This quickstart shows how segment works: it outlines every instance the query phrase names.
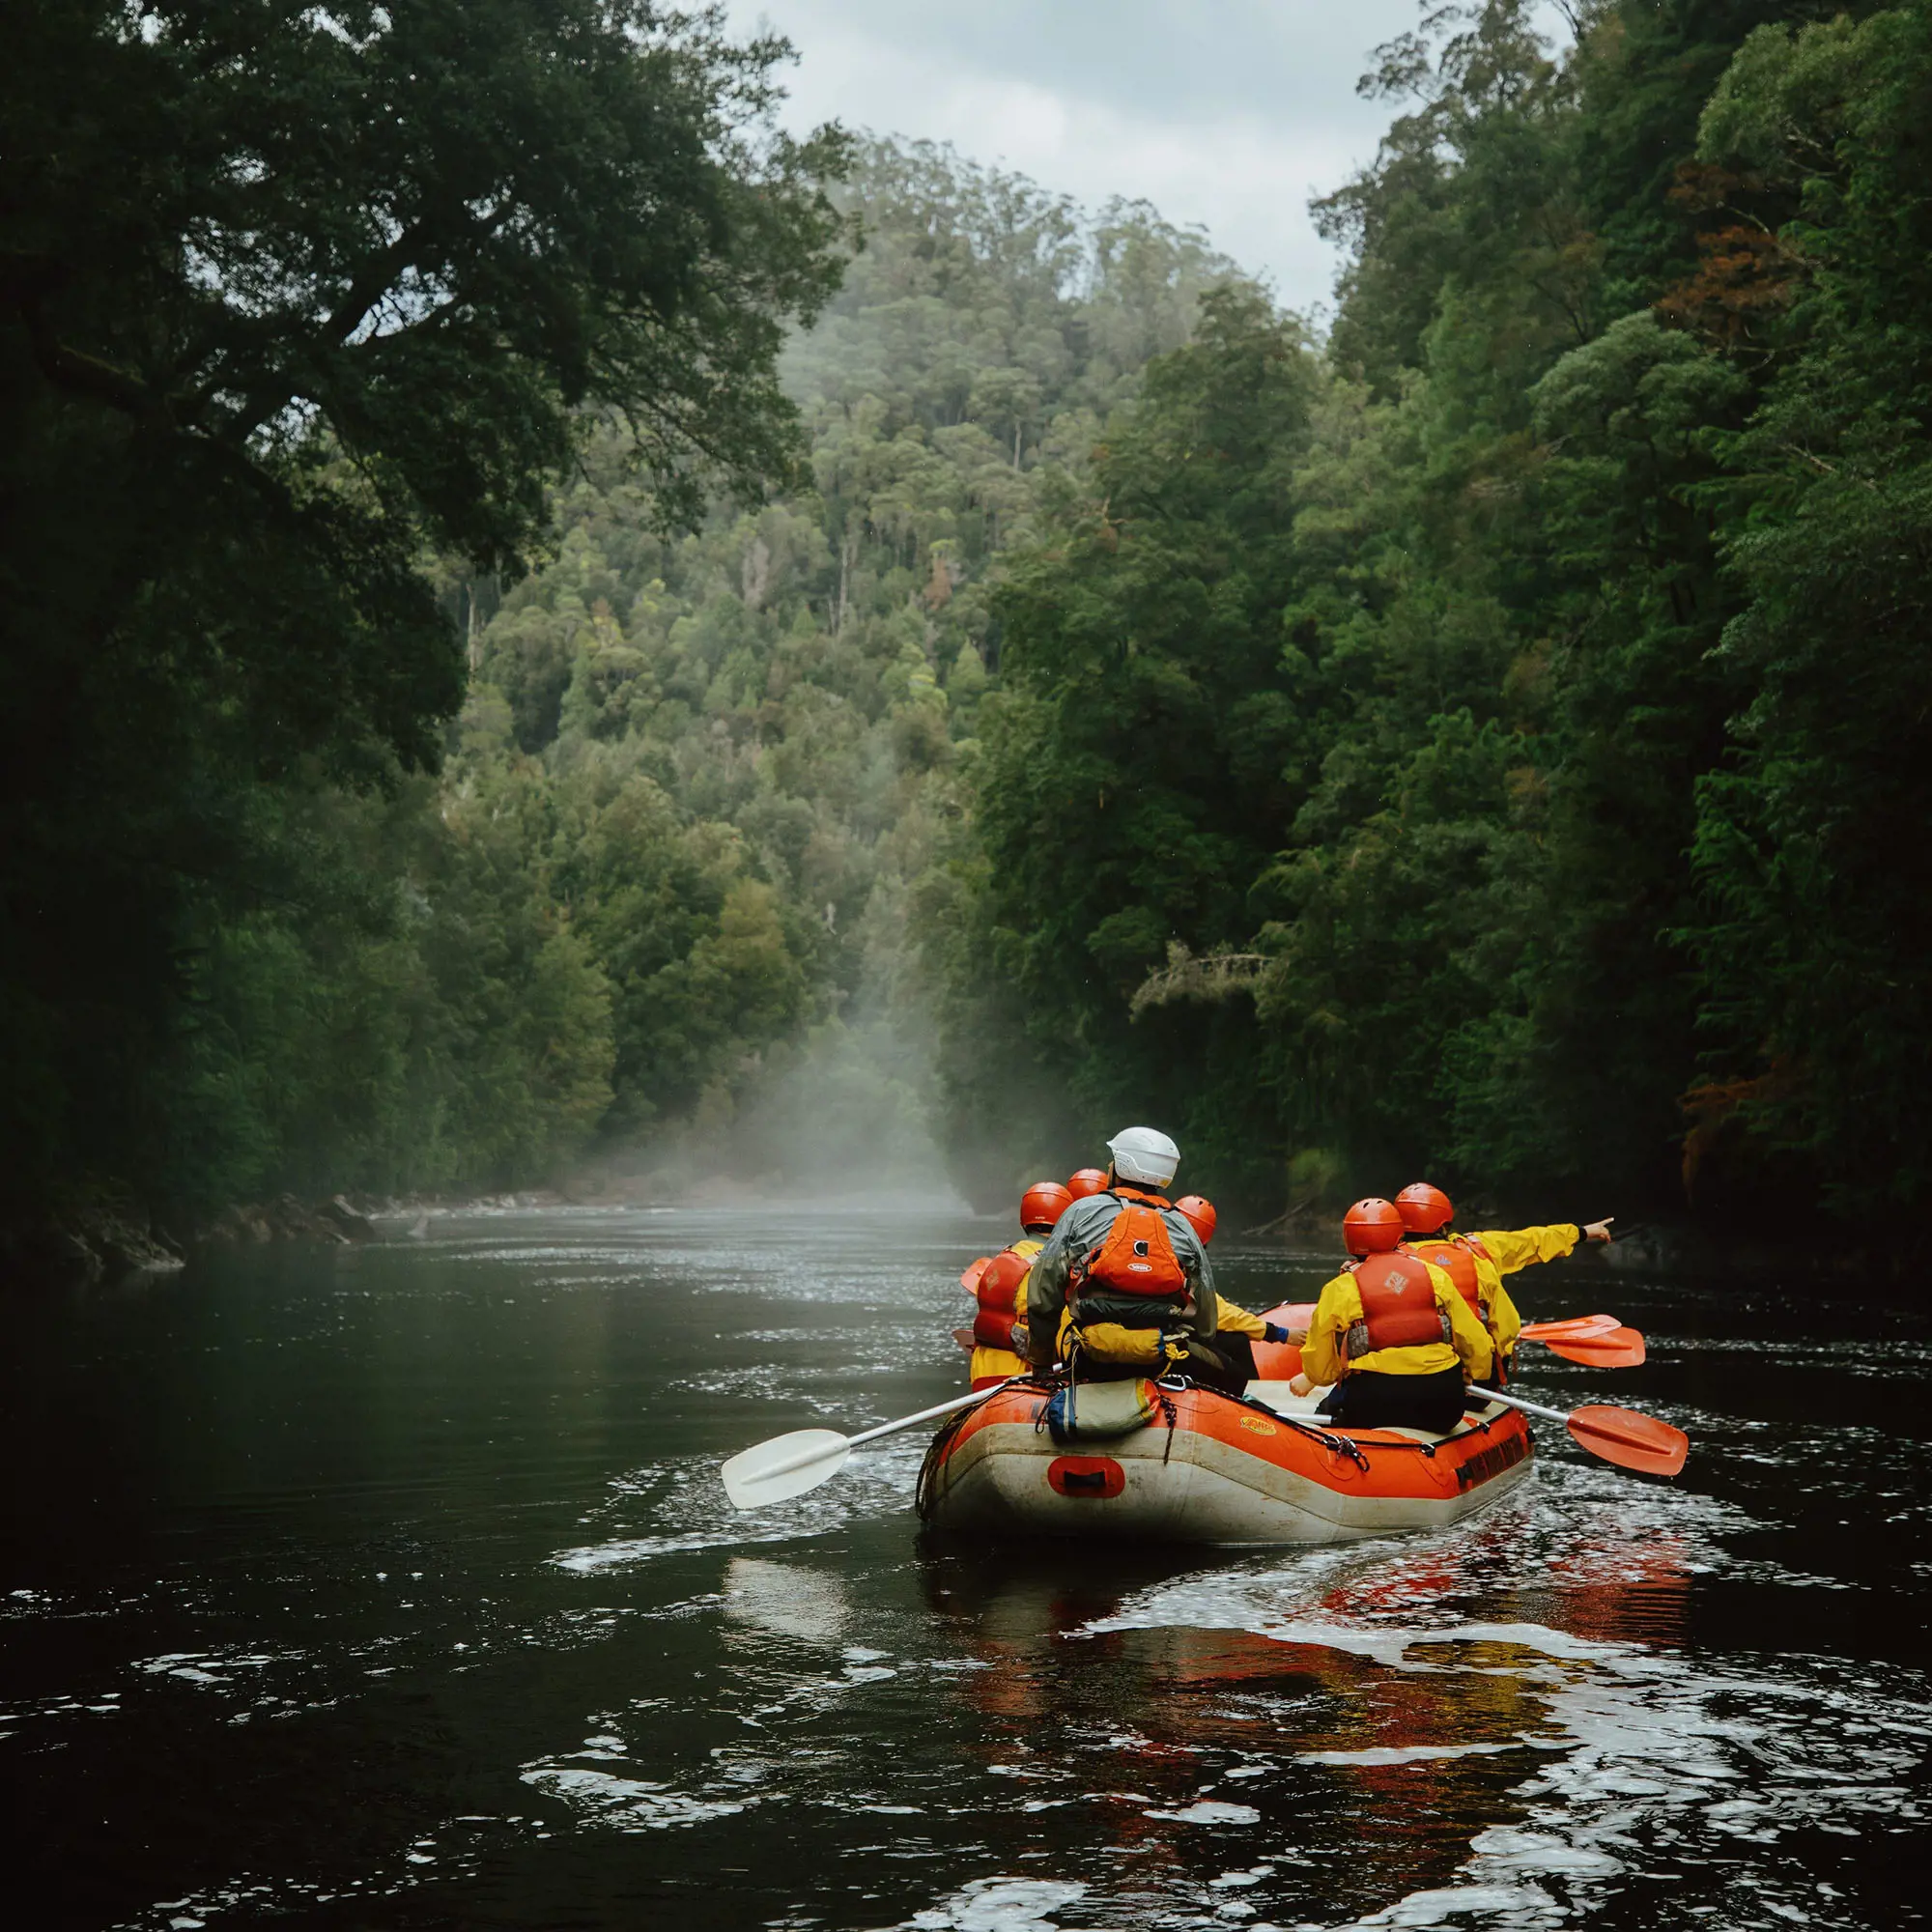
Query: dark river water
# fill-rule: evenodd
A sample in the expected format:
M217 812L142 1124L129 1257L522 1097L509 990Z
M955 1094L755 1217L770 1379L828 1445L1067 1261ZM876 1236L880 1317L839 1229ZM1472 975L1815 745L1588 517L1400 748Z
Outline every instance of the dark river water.
M766 1516L734 1516L714 1476L730 1452L795 1426L861 1427L958 1391L959 1266L1000 1242L993 1224L836 1215L587 1212L451 1217L370 1250L221 1257L164 1282L8 1303L0 1715L10 1921L25 1926L919 1928L1901 1926L1924 1917L1932 1705L1926 1663L1932 1328L1855 1302L1822 1310L1803 1285L1671 1282L1578 1261L1519 1278L1529 1314L1617 1313L1648 1333L1650 1363L1616 1375L1539 1360L1520 1386L1546 1401L1627 1400L1689 1430L1694 1454L1678 1484L1647 1484L1587 1460L1540 1424L1538 1476L1493 1511L1448 1532L1336 1548L1185 1554L923 1546L910 1505L923 1431L865 1450L834 1484ZM1255 1308L1314 1289L1325 1264L1222 1241L1223 1286Z

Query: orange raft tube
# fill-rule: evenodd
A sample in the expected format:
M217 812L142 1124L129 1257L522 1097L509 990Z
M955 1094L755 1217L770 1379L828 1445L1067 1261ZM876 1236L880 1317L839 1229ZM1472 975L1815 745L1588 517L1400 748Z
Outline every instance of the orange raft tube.
M919 1480L920 1516L935 1529L975 1533L1211 1544L1327 1543L1454 1524L1509 1492L1531 1472L1532 1444L1522 1414L1498 1404L1473 1405L1463 1428L1445 1436L1403 1428L1340 1433L1307 1412L1316 1398L1294 1398L1282 1382L1253 1382L1247 1401L1197 1386L1081 1385L1151 1392L1154 1410L1146 1423L1105 1439L1055 1440L1048 1428L1049 1386L1028 1381L998 1391L943 1429L929 1449Z

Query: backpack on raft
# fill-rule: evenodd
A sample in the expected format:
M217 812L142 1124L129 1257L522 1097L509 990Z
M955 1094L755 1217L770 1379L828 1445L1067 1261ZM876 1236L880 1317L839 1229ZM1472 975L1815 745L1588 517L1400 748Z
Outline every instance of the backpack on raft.
M1076 1290L1093 1288L1112 1293L1146 1297L1177 1297L1186 1294L1188 1283L1163 1217L1155 1208L1131 1200L1124 1203L1101 1240L1076 1268Z
M1053 1394L1036 1427L1043 1426L1057 1444L1065 1445L1079 1440L1115 1440L1147 1427L1157 1414L1172 1408L1152 1381L1145 1377L1113 1381L1088 1382L1070 1381Z

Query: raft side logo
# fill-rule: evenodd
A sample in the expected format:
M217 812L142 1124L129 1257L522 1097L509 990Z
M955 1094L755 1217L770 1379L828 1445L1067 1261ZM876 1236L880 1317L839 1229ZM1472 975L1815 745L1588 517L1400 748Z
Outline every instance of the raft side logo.
M1460 1464L1457 1471L1459 1489L1464 1491L1490 1479L1523 1460L1529 1454L1529 1443L1526 1434L1514 1434L1483 1449Z

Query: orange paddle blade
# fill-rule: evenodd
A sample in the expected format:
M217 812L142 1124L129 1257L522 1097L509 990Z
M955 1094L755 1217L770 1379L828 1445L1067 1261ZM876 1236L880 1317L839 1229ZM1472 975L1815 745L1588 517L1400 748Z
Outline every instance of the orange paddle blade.
M960 1275L960 1285L969 1293L976 1293L980 1278L990 1264L992 1257L980 1257L972 1263Z
M1571 1412L1567 1424L1570 1435L1582 1448L1612 1463L1640 1472L1674 1477L1683 1468L1690 1447L1686 1434L1657 1419L1629 1409L1610 1406L1587 1406Z
M1559 1340L1548 1337L1535 1338L1560 1357L1582 1364L1605 1368L1639 1367L1645 1360L1644 1339L1638 1331L1625 1327L1615 1327L1606 1331Z
M1541 1341L1567 1340L1573 1337L1605 1333L1622 1326L1616 1317L1605 1314L1556 1321L1525 1323L1520 1332L1524 1338Z
M969 1327L960 1327L952 1330L952 1336L957 1346L970 1355L978 1347L973 1329Z

